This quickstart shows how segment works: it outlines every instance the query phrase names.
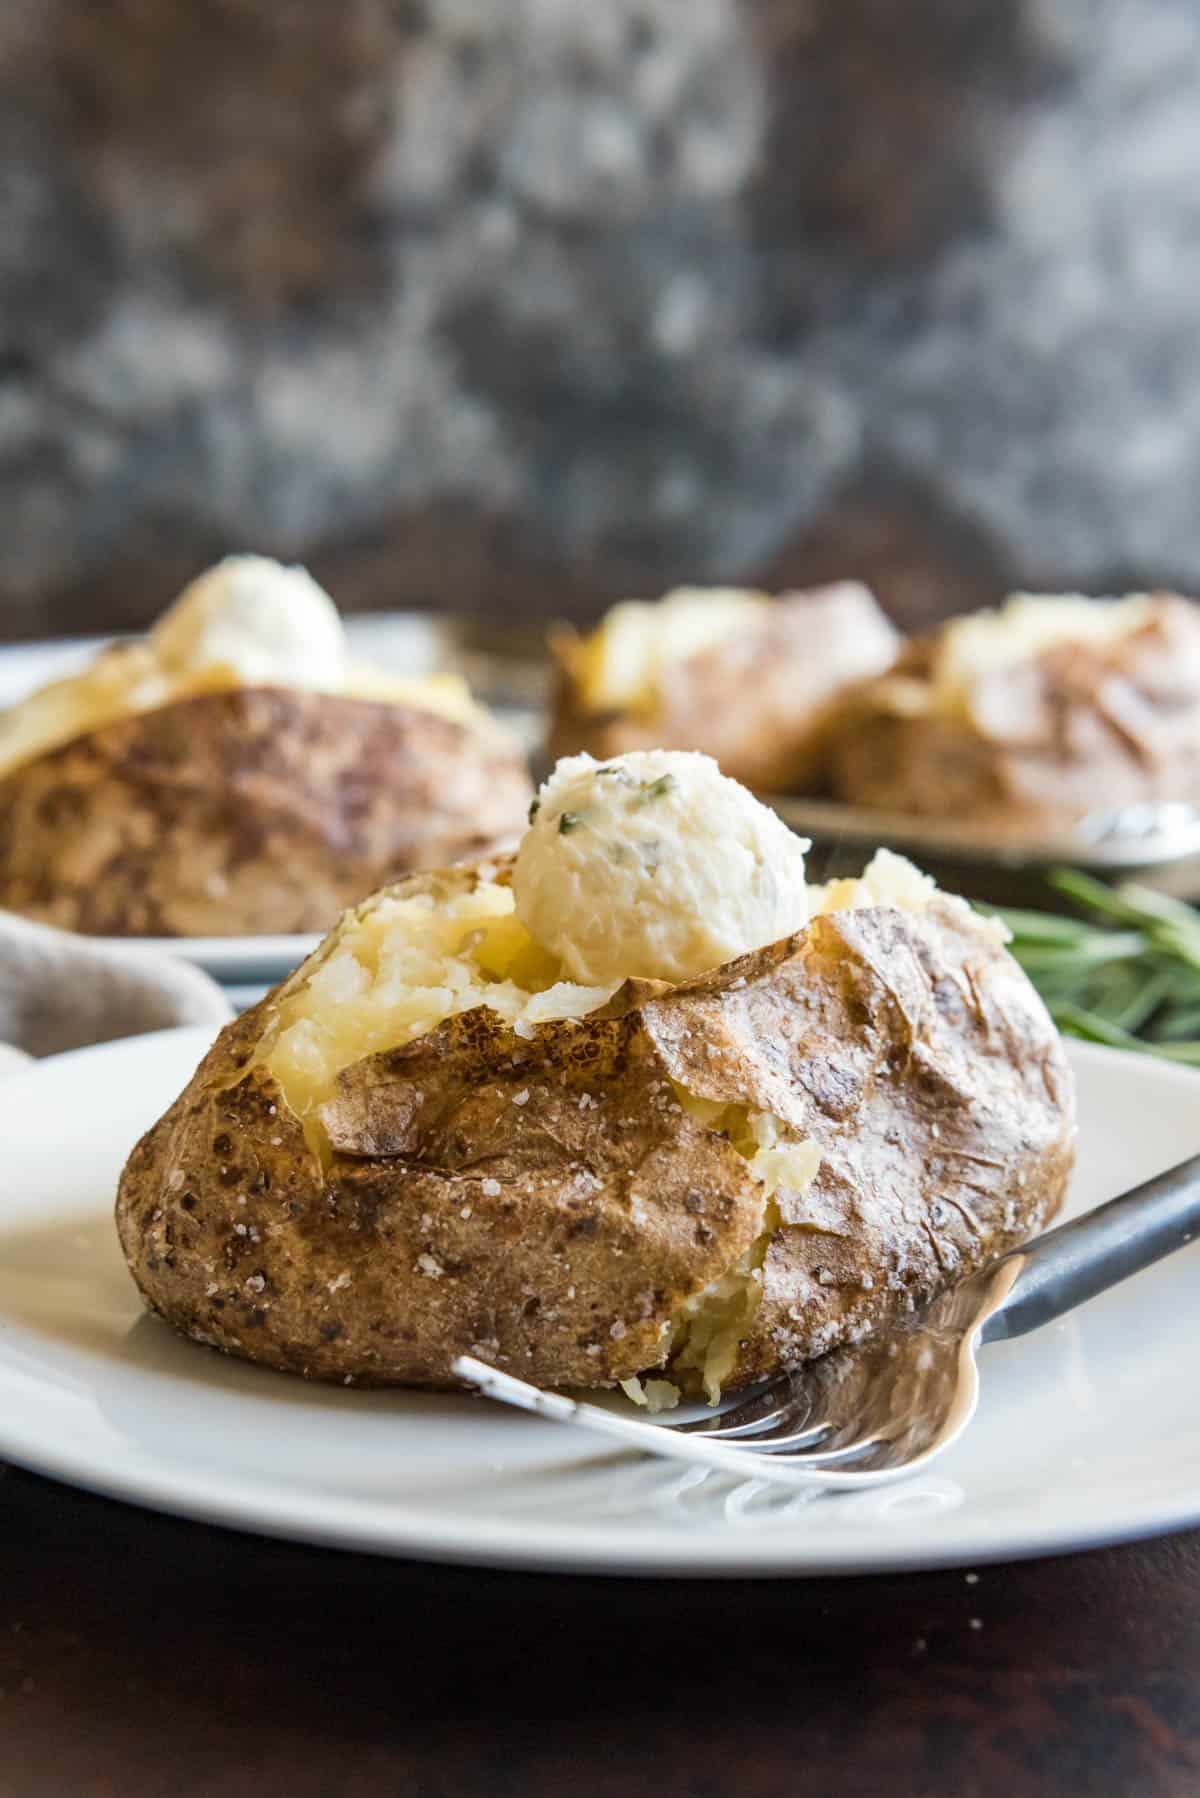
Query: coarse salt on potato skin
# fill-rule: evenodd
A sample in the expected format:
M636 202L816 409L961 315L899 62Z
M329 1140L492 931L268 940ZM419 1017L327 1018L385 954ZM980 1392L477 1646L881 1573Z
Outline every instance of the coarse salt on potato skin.
M148 1303L186 1333L231 1352L317 1378L446 1386L455 1355L472 1351L554 1384L610 1385L663 1357L663 1333L685 1296L716 1278L758 1232L762 1193L734 1148L684 1115L635 1010L526 1043L479 1008L447 1021L430 1035L349 1069L326 1113L333 1154L324 1168L266 1067L252 1063L259 1019L252 1012L228 1028L183 1098L135 1150L122 1180L117 1216L123 1247ZM163 1176L168 1168L184 1175L177 1192Z
M607 1385L666 1366L684 1309L748 1253L762 1229L765 1191L726 1133L708 1126L675 1095L770 1114L787 1142L815 1142L822 1160L808 1193L775 1192L780 1222L766 1246L757 1296L725 1384L731 1388L875 1331L1047 1223L1064 1197L1074 1149L1072 1077L1046 1010L993 931L959 902L936 896L914 913L880 906L818 915L803 931L675 989L628 982L602 1010L545 1025L523 1038L483 1006L464 1012L404 1046L343 1067L321 1109L322 1154L311 1145L270 1070L263 1039L282 1000L308 977L304 970L225 1030L182 1096L134 1150L121 1180L116 1216L124 1252L148 1305L197 1341L276 1367L328 1380L444 1386L455 1355L470 1352L546 1386ZM403 895L475 877L460 870L403 883Z

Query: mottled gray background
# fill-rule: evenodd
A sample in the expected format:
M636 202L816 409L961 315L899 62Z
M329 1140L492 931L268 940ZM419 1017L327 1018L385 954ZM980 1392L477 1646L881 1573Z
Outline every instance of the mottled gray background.
M1179 0L433 0L0 0L0 636L133 623L150 615L184 576L229 547L309 559L346 607L425 603L521 615L590 614L609 596L692 580L867 575L907 622L1022 584L1200 583L1200 5Z

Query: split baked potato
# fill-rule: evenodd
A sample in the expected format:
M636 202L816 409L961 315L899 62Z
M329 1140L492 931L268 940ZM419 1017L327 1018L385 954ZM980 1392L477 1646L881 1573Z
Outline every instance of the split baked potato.
M512 842L522 827L532 790L521 749L451 675L391 683L348 665L343 629L331 601L303 572L245 556L224 563L194 584L145 641L109 649L83 674L41 690L0 718L0 905L52 924L102 936L215 936L324 931L346 905L411 870L444 864Z
M148 1306L196 1341L278 1368L329 1381L449 1386L454 1358L467 1352L545 1386L616 1386L655 1402L724 1392L879 1330L1050 1220L1064 1196L1074 1148L1072 1079L1050 1017L1004 945L1002 930L884 851L860 879L812 889L795 880L797 846L722 798L716 771L694 780L696 757L632 757L600 766L581 757L551 778L516 860L416 875L358 906L286 982L224 1030L183 1094L131 1153L115 1209L122 1248ZM674 969L704 964L734 928L753 949L679 980L614 977L618 960L657 955ZM551 950L526 927L551 892L580 927ZM717 886L741 866L745 886L722 911ZM716 812L720 828L707 841L687 833ZM790 908L799 927L764 942ZM628 913L617 912L616 880L627 875ZM612 918L607 938L590 927L603 910Z
M845 801L887 812L972 820L998 834L1040 836L1074 824L1090 813L1155 802L1200 803L1200 606L1175 594L1157 593L1114 601L1018 595L1000 610L959 618L908 644L893 669L849 695L831 729L830 767L834 793Z
M714 757L727 775L760 792L789 793L814 790L824 783L827 735L841 696L852 684L883 671L895 660L901 640L868 589L855 581L778 596L735 590L681 589L656 602L625 602L614 607L591 633L582 636L566 629L553 633L549 643L557 674L549 747L554 758L585 751L604 759L632 750L656 747L701 751Z

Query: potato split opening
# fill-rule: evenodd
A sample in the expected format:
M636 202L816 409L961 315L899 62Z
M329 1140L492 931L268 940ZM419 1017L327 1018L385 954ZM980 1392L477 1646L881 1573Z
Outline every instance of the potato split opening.
M560 964L537 944L514 915L511 887L481 876L473 889L436 901L432 894L382 895L345 918L299 984L284 989L274 1024L263 1042L264 1057L292 1110L307 1123L334 1092L339 1072L369 1056L404 1045L431 1031L449 1017L486 1004L520 1035L531 1037L539 1023L584 1016L609 999L615 987L583 987L563 979Z
M723 1276L686 1301L674 1325L668 1371L686 1388L699 1383L711 1404L718 1404L723 1387L735 1368L741 1342L749 1332L762 1298L762 1272L773 1236L784 1222L776 1196L784 1187L801 1197L809 1189L820 1167L820 1150L810 1139L788 1140L779 1121L769 1114L696 1098L676 1082L675 1091L684 1109L707 1126L726 1135L734 1148L746 1159L764 1191L760 1227L752 1244Z

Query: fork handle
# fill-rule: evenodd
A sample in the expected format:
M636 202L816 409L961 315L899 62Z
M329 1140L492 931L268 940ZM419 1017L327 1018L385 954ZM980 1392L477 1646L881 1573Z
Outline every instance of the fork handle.
M1003 1259L1020 1265L1010 1293L986 1322L981 1339L989 1341L1019 1336L1039 1328L1187 1244L1200 1232L1200 1153L1075 1220L1048 1231Z

